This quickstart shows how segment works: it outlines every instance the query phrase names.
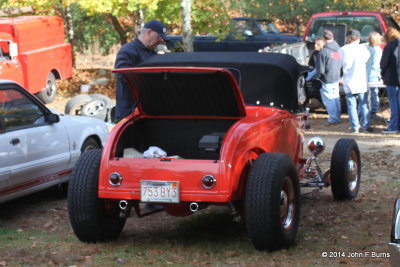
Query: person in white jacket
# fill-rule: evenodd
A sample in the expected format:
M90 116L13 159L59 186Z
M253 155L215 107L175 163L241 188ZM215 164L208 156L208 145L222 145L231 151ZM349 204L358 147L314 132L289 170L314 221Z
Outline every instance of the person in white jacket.
M359 106L361 121L361 127L363 132L372 132L373 130L370 125L370 114L368 102L368 81L366 67L370 54L367 48L364 44L360 44L360 32L356 30L352 30L347 35L347 44L339 50L342 59L343 81L344 90L346 95L347 106L350 124L351 124L351 133L359 133L360 125L357 104Z

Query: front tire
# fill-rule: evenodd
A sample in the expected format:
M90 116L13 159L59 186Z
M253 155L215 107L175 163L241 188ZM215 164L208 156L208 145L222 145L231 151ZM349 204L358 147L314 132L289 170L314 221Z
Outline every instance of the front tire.
M331 163L330 173L331 181L331 188L333 196L335 200L349 200L354 199L357 195L359 190L361 178L361 161L359 149L357 144L355 140L346 138L338 140L334 147L332 154Z
M300 194L296 168L293 162L287 154L279 153L263 153L255 161L250 171L246 187L245 206L245 215L246 225L249 237L255 247L260 250L266 249L271 250L286 248L294 244L298 228L300 213Z
M68 210L70 222L74 232L79 239L84 242L96 242L116 239L122 231L127 219L119 217L119 209L117 200L108 200L98 198L98 181L102 150L95 150L90 150L81 155L75 166L69 181L68 196Z
M99 149L100 147L99 145L94 138L90 137L84 141L84 142L81 148L81 154L89 150L95 149Z

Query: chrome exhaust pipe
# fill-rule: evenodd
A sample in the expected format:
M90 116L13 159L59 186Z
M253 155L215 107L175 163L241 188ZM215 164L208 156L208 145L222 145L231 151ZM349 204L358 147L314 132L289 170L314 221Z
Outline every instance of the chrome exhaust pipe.
M124 200L120 200L119 204L119 208L124 211L128 210L129 206L129 205L128 201Z
M209 203L205 203L191 202L189 205L190 211L194 213L200 210L207 208L209 205Z
M199 210L199 204L197 202L193 202L191 203L190 203L189 207L191 212L195 213L196 212Z

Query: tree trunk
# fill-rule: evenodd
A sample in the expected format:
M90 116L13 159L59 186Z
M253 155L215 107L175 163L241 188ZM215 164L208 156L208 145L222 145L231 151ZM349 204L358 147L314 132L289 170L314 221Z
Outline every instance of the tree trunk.
M116 16L113 15L109 13L107 13L106 16L111 19L113 25L119 36L121 45L123 45L127 43L127 33L123 28L119 22Z
M181 11L182 27L182 31L183 47L185 52L193 52L193 40L191 22L191 0L181 0Z
M67 35L69 37L67 37L72 47L72 62L74 68L75 66L75 62L74 45L74 31L72 15L70 7L71 6L67 6L65 10L65 16Z
M143 8L138 10L132 13L133 34L133 37L136 37L139 33L144 24L144 18L145 16Z
M59 4L57 8L58 14L60 14L64 22L64 29L66 34L67 42L71 44L72 48L72 63L73 67L75 67L75 63L74 44L74 31L72 15L71 10L69 4L68 6L64 5L63 1L61 0L57 3Z

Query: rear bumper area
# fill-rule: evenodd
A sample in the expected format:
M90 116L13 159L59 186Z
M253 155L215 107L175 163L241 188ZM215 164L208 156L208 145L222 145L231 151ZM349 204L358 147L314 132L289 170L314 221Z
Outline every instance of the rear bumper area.
M165 181L178 182L179 190L179 202L230 202L232 195L229 189L231 186L228 179L225 174L229 171L229 166L221 161L211 160L162 159L129 159L121 158L118 160L109 161L106 168L100 168L99 187L98 194L100 198L114 199L141 200L141 181ZM215 177L216 183L214 187L210 189L206 189L202 184L202 178L207 175L211 175ZM115 172L122 176L122 181L120 185L116 186L112 186L109 181L109 176Z

